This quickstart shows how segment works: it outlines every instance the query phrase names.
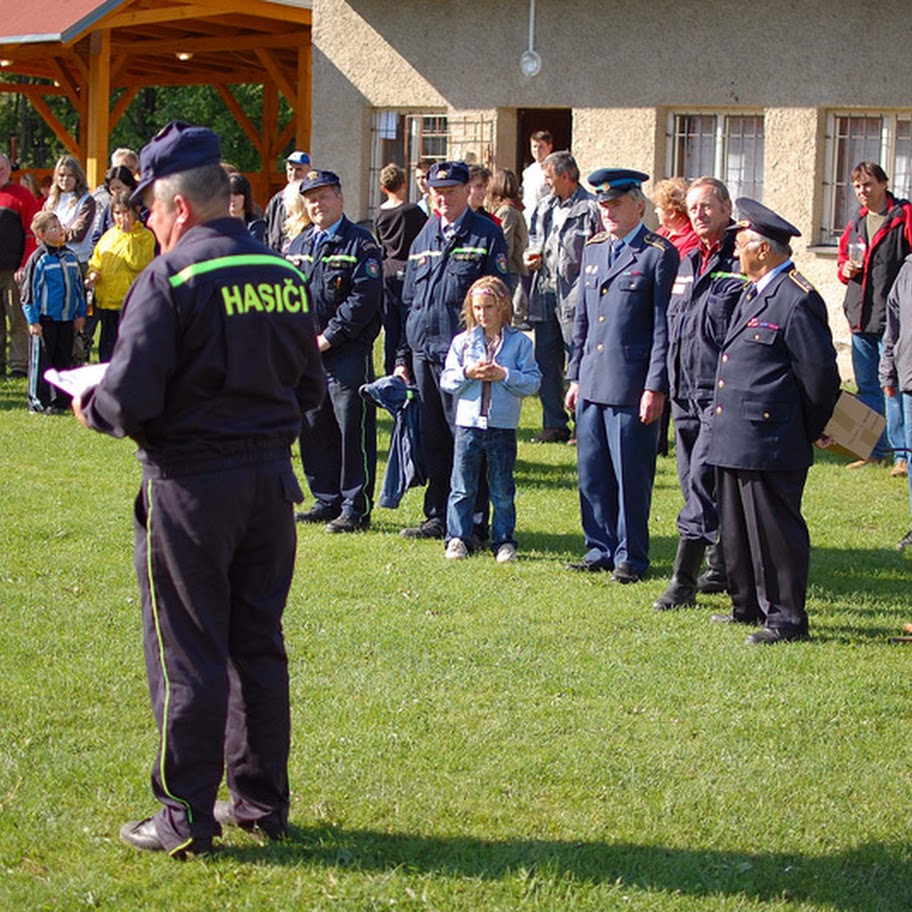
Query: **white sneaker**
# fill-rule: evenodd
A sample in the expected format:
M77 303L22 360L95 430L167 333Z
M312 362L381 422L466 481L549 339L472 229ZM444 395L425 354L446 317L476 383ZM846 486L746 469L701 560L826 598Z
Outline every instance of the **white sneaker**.
M460 538L452 538L447 544L445 555L446 558L452 560L462 559L468 557L468 550L466 545Z
M498 563L504 563L514 561L516 558L516 546L512 543L508 542L500 545L497 550L495 558Z

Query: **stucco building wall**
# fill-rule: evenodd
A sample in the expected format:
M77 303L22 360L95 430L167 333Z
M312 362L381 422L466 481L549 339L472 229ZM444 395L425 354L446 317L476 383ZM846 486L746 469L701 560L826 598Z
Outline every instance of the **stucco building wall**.
M888 50L912 45L912 20L906 0L886 0L863 10L848 0L769 0L757 16L740 2L699 3L694 0L655 0L651 3L540 0L536 5L535 46L544 61L539 76L525 77L518 62L529 41L529 2L508 0L488 5L459 0L443 5L435 0L314 0L313 51L314 55L313 152L316 163L338 170L346 185L347 209L357 218L368 218L368 173L371 161L371 121L375 109L445 112L454 121L482 116L493 121L490 162L517 169L518 110L533 108L568 108L572 119L572 148L584 175L598 166L633 166L659 178L670 175L668 128L670 112L762 113L765 133L763 201L792 221L804 234L794 245L798 266L820 288L830 307L834 331L845 348L846 328L841 312L842 287L835 277L835 251L819 245L826 179L827 116L834 110L912 111L908 65Z

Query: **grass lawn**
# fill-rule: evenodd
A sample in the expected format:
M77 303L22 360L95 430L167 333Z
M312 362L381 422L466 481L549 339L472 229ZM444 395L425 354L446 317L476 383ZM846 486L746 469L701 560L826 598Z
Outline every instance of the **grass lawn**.
M812 641L771 648L747 648L744 630L709 624L709 614L727 609L724 596L703 597L696 609L658 616L650 607L671 572L679 496L673 458L659 460L652 519L653 570L637 587L608 584L606 575L573 576L562 565L582 554L573 447L528 444L539 416L536 403L526 402L517 470L520 561L501 567L488 555L447 563L440 543L401 540L398 529L421 519L421 491L411 491L399 511L376 510L370 533L331 537L318 528L300 528L297 570L285 618L292 680L293 729L291 834L285 844L261 845L245 833L227 833L220 852L184 863L135 851L117 841L119 825L155 810L147 779L156 743L143 670L137 590L132 568L132 500L140 478L131 443L88 433L71 418L27 415L23 381L4 380L0 389L0 909L5 910L436 910L904 910L912 909L910 758L912 754L912 647L889 642L911 616L912 560L893 548L909 527L908 488L879 467L848 473L839 460L823 455L811 472L804 505L813 541L810 601Z

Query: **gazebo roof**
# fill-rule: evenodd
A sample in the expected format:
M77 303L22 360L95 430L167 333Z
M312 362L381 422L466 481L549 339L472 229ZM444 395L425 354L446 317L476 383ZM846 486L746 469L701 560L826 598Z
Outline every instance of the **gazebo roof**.
M107 135L141 87L212 84L263 156L264 166L294 137L299 148L309 145L312 0L105 0L10 0L0 20L0 91L24 94L69 150L84 157L91 172L104 171ZM264 85L263 125L253 125L228 88L244 82ZM80 116L80 136L68 136L44 99L53 95L67 95ZM280 129L277 119L277 92L285 96L295 113L295 121ZM3 79L9 73L47 81L27 84ZM112 92L121 89L116 105L111 106Z

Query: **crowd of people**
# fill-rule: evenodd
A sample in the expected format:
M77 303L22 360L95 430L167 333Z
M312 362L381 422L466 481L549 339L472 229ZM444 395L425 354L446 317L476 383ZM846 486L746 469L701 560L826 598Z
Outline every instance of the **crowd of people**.
M287 183L259 214L246 179L220 161L218 138L207 129L172 122L132 159L121 155L94 196L72 156L58 160L51 192L40 212L10 180L10 160L0 155L0 252L12 368L29 373L29 406L38 412L59 407L42 369L72 364L74 337L99 318L106 375L71 404L82 424L138 443L144 483L137 501L137 567L144 610L147 668L161 741L152 784L163 809L120 830L126 843L178 855L205 850L228 823L280 837L287 824L288 679L280 623L294 562L295 522L320 524L333 535L363 532L371 526L377 463L376 415L364 388L374 386L374 345L384 330L383 370L417 402L424 516L403 538L440 540L449 561L489 551L500 564L517 559L514 467L521 400L538 394L543 417L536 445L575 444L584 553L567 571L604 574L612 584L635 585L650 571L649 513L664 416L671 415L682 500L673 575L653 606L659 612L689 607L699 592L729 592L732 607L712 621L750 626L747 643L761 645L806 638L810 539L800 505L809 467L840 392L840 380L825 303L791 261L795 226L755 199L732 200L725 183L711 176L657 182L653 199L659 230L645 225L647 173L602 167L583 179L571 151L555 149L547 131L534 132L524 175L457 161L420 161L414 171L420 198L410 203L405 170L392 162L379 172L383 199L371 232L346 216L342 179L298 149L286 158ZM912 204L891 196L879 165L862 161L851 175L862 209L847 227L838 252L860 399L888 417L885 438L855 469L889 460L894 475L907 475L912 428ZM289 460L295 439L313 504L294 514L303 497ZM215 802L223 765L227 766L231 802ZM17 335L31 333L31 358Z

